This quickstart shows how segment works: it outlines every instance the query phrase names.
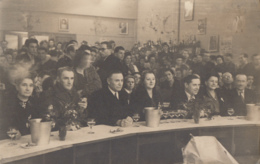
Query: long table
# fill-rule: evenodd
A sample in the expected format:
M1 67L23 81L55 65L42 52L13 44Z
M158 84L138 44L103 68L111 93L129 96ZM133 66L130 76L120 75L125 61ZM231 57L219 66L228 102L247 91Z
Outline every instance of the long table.
M160 124L158 128L153 128L145 126L145 122L138 122L139 127L128 127L122 128L124 132L112 133L109 131L119 128L105 125L98 125L93 128L95 134L88 134L89 128L86 127L76 131L67 131L66 141L59 141L58 132L53 132L49 144L42 146L36 146L29 149L23 149L20 145L31 141L31 135L22 136L20 140L14 141L18 144L14 146L9 146L10 140L4 140L0 141L0 159L2 163L28 164L30 163L45 164L60 163L64 164L87 163L106 163L110 164L119 163L127 163L131 164L138 163L173 163L182 161L181 148L187 144L190 139L190 134L197 136L215 136L222 144L233 156L246 155L259 155L260 122L254 122L234 117L232 121L223 117L218 117L212 120L201 119L199 124L195 124L193 120L183 120L180 122Z

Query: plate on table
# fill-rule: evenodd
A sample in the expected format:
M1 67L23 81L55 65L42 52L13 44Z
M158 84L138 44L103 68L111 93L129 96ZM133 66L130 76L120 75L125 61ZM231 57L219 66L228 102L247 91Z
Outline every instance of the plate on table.
M34 143L28 143L30 142L22 144L19 146L25 149L29 149L36 146L36 144Z
M114 133L117 133L125 131L121 128L119 128L112 130L111 128L110 133L116 134Z

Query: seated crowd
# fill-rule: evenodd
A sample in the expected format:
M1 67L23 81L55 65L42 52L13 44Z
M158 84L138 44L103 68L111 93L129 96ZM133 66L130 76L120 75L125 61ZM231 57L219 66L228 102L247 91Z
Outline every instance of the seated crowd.
M0 134L6 134L8 127L15 127L23 135L29 134L28 120L34 118L42 118L47 115L51 115L54 122L64 116L63 112L71 109L75 110L77 115L76 127L86 126L87 118L94 118L98 124L104 124L114 126L128 126L133 123L132 116L137 112L140 116L140 122L145 120L143 109L147 107L158 107L167 102L169 109L178 110L180 104L199 98L207 98L211 99L215 108L214 113L223 116L227 115L227 108L233 108L236 115L242 116L246 115L246 103L259 103L260 83L260 54L253 54L251 58L245 53L238 54L239 63L237 66L233 61L233 55L229 53L216 56L204 51L192 53L186 49L173 52L167 43L145 46L135 45L131 51L127 51L123 46L116 46L115 41L96 42L94 46L90 46L87 42L83 42L78 49L78 43L75 39L67 43L56 43L52 40L39 42L33 37L26 40L23 47L17 51L8 48L8 42L1 41L0 72ZM7 137L3 135L1 139Z

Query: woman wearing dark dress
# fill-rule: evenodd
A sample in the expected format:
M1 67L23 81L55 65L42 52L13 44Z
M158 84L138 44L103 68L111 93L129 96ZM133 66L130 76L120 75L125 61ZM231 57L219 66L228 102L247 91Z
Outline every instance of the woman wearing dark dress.
M32 97L32 95L34 87L33 78L28 76L29 77L22 78L15 81L15 82L17 93L18 94L14 95L7 96L5 101L4 107L2 110L1 119L4 123L0 126L4 126L0 129L5 129L6 131L10 128L13 128L17 130L22 134L20 135L25 135L30 133L30 129L28 127L28 120L39 117L38 111L36 111L36 102Z
M159 92L157 91L155 86L156 82L155 74L151 71L144 71L142 75L142 78L140 84L133 95L130 102L130 106L132 110L140 115L140 120L143 121L145 120L144 108L147 107L157 107L160 101L161 104L161 97Z
M101 89L102 86L101 81L98 74L97 74L96 70L92 64L92 55L84 51L80 51L82 52L78 52L75 57L74 72L75 77L74 75L75 80L74 81L74 86L75 88L81 96L85 96L87 97L91 95L94 91Z
M180 85L174 78L174 73L172 69L166 69L162 72L164 72L164 79L165 79L162 83L161 81L160 88L160 92L162 97L162 101L165 102L170 102L171 100L172 94L179 91L177 90L180 90Z
M214 114L226 115L226 111L227 105L226 99L224 97L221 93L219 88L218 87L218 82L219 78L218 74L216 74L212 73L214 74L209 74L205 76L205 86L204 88L200 90L199 96L200 96L204 98L209 98L212 100L214 108L215 108Z

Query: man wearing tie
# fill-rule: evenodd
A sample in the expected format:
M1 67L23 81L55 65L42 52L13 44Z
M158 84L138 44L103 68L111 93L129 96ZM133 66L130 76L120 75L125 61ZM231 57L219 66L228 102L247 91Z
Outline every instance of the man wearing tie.
M247 76L244 74L237 74L235 80L235 88L231 91L229 99L229 106L233 108L235 112L235 115L241 115L245 116L246 114L246 104L250 104L253 103L253 105L256 101L256 97L255 93L251 90L246 88L247 84Z
M178 110L178 109L182 103L184 103L196 98L200 88L200 77L197 75L188 75L183 79L184 83L184 89L181 89L181 91L173 93L171 104L171 106L174 110Z
M96 92L90 97L89 105L88 108L90 117L92 117L96 119L97 124L103 124L115 126L128 126L132 124L133 122L132 118L128 116L131 114L128 107L128 103L126 97L122 95L121 91L123 86L123 76L122 72L118 71L111 71L107 79L107 86Z

